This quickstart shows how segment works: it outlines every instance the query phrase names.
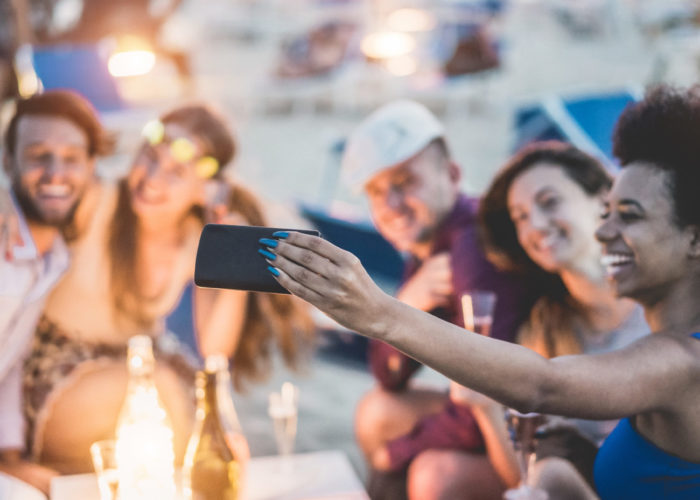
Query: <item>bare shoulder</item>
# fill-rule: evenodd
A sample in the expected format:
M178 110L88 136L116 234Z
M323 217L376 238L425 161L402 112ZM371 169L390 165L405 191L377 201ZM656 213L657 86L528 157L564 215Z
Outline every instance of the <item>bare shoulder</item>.
M645 356L653 358L655 363L663 369L668 370L690 380L700 380L700 339L684 332L660 332L648 335L640 339L630 346L634 349L639 349L643 351Z
M691 369L695 376L700 379L700 333L696 333L689 335L679 335L676 340L687 355L687 361L689 365L689 369Z
M630 344L631 349L647 352L651 352L662 353L666 356L673 356L676 361L683 362L696 363L700 354L700 339L694 338L689 334L685 333L671 332L658 332L649 334Z

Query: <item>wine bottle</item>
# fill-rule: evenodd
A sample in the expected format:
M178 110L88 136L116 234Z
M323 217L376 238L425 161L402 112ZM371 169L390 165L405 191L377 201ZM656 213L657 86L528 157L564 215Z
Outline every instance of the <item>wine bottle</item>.
M186 500L235 500L239 497L240 485L240 464L232 449L227 442L225 432L221 422L217 400L217 374L207 371L199 371L196 377L196 387L197 407L195 429L188 445L183 473L183 489Z
M116 437L116 456L120 498L127 498L137 500L150 500L154 498L172 500L175 496L173 433L167 413L159 398L155 382L155 363L150 336L138 335L129 339L127 363L128 371L127 394L118 418Z
M235 407L233 399L233 388L229 366L229 361L225 355L210 355L205 358L205 370L211 372L216 372L217 396L217 401L221 423L228 443L244 470L247 462L250 457L250 453L248 444L243 432Z

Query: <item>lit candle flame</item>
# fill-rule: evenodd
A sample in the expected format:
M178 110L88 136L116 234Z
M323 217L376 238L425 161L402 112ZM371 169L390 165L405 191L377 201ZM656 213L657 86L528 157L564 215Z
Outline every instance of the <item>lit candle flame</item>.
M111 75L115 77L122 77L142 75L151 71L155 64L155 54L147 50L131 50L127 51L122 51L114 53L109 59L108 64L108 68Z
M168 415L159 400L158 393L153 378L154 361L149 337L136 337L130 339L128 364L130 375L130 380L124 405L120 417L116 434L116 458L119 483L119 500L150 500L155 499L174 500L176 492L174 477L174 464L173 431L168 422Z
M158 498L173 499L175 494L174 469L173 432L165 423L166 416L165 411L159 404L156 391L143 391L132 394L131 404L135 410L134 415L139 417L122 423L117 432L116 455L119 479L120 500L142 500Z
M385 59L405 55L411 52L415 48L416 44L415 39L408 34L396 32L378 32L367 35L363 40L361 46L363 53L367 56L374 59Z

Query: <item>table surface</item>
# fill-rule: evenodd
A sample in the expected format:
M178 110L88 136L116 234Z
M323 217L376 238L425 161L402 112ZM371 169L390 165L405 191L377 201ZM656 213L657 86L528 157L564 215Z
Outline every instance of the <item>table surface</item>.
M37 489L21 481L14 477L1 472L0 473L0 499L5 500L45 500L46 496Z
M353 469L345 454L340 451L327 451L292 455L288 457L273 456L252 458L247 466L244 498L251 500L369 500L362 484ZM57 500L100 500L95 474L80 474L82 475L61 476L54 479L51 484L51 500Z

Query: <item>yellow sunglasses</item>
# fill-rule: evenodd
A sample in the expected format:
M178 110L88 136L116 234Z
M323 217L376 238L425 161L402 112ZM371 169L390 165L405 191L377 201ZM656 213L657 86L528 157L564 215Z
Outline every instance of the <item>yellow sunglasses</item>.
M184 164L192 162L195 158L196 152L196 147L194 143L185 137L181 137L170 141L166 141L165 130L165 126L160 120L152 120L145 125L142 131L142 136L147 140L150 145L154 147L167 142L169 148L169 152L176 161ZM199 158L195 162L195 172L197 176L203 179L208 179L213 177L219 170L219 162L213 157L208 155Z

